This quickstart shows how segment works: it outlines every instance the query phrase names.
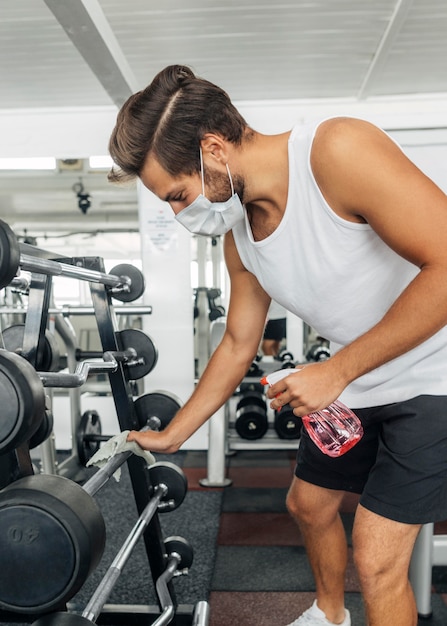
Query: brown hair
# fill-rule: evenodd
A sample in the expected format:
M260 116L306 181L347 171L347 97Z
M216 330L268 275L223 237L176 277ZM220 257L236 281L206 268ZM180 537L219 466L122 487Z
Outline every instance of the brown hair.
M125 103L118 114L117 121L109 142L109 152L114 162L120 169L112 169L108 177L112 182L132 179L140 175L148 154L152 153L167 172L174 176L181 174L189 175L200 170L199 148L201 140L206 132L213 132L236 144L240 144L247 126L246 122L234 106L226 92L209 81L196 77L188 67L181 65L171 65L158 73L147 88L131 96Z

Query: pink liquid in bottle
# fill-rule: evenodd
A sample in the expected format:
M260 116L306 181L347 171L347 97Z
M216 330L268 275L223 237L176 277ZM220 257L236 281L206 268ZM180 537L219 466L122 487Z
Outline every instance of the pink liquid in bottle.
M339 401L336 401L327 408L314 412L302 417L302 421L310 437L322 452L331 457L337 457L343 455L357 443L363 435L363 429L359 418L347 407Z
M363 430L362 425L358 417L347 407L339 401L336 401L327 408L317 411L311 413L302 417L303 424L310 437L317 447L325 454L332 457L337 457L343 455L357 443L363 435ZM265 384L273 385L279 380L293 373L297 373L298 369L289 369L285 370L278 370L262 378L260 383Z

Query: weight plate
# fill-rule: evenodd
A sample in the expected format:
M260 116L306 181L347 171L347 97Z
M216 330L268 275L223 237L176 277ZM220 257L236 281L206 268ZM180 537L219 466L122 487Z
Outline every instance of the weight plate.
M293 354L289 351L285 349L286 350L281 350L278 356L278 359L281 361L292 361L295 359L294 358Z
M296 369L296 366L294 361L284 361L280 369Z
M8 286L17 274L20 260L20 251L17 239L11 228L2 220L0 220L0 290L7 286Z
M239 387L240 394L242 395L246 393L247 392L257 392L262 394L263 396L264 392L264 386L262 383L258 382L242 382Z
M125 365L124 369L127 379L132 380L138 380L144 377L154 369L158 359L158 352L152 339L145 333L142 330L130 328L118 332L120 338L122 349L126 350L133 347L137 354L136 359L143 361L136 365Z
M38 474L19 479L7 486L0 494L0 552L2 556L2 566L0 570L0 604L6 609L16 612L31 614L50 611L60 607L75 595L102 557L105 543L105 525L101 512L94 500L75 482L61 476Z
M45 410L45 392L41 381L36 372L29 362L15 353L0 348L0 402L2 406L2 418L0 422L0 453L5 453L18 447L30 439L40 426Z
M173 511L181 505L187 493L188 485L186 477L182 470L175 464L168 462L157 462L148 467L149 474L151 483L153 487L162 484L166 485L168 490L162 501L166 503L171 502L171 505L160 508L158 512L166 512Z
M43 352L36 368L39 371L51 372L59 370L59 351L55 337L47 330L44 337ZM21 354L23 345L25 330L25 324L15 324L4 329L2 333L3 335L4 346L7 350Z
M220 318L221 317L225 316L225 310L223 306L215 306L211 308L210 308L208 316L210 321L214 321Z
M130 264L119 264L112 269L109 274L121 277L124 276L129 277L131 281L130 287L130 291L122 291L118 293L112 292L112 297L122 302L132 302L141 297L145 290L145 280L141 270Z
M182 405L181 401L172 393L164 391L154 391L141 396L134 401L134 405L140 429L146 427L148 420L152 417L157 417L161 424L159 430L163 430L171 421Z
M256 405L250 405L243 407L236 412L235 429L239 436L244 439L253 440L261 438L265 435L268 429L268 420L266 410Z
M274 427L277 434L281 439L298 439L300 436L302 424L301 418L294 415L293 410L289 405L284 405L279 412L275 412Z
M99 414L96 410L86 410L82 416L77 431L76 439L78 459L81 465L85 466L92 456L99 450L100 442L96 441L90 441L86 439L86 435L100 435L102 432L102 427Z
M263 375L264 371L260 368L256 361L253 361L249 369L246 374L247 377L255 377L259 378Z
M255 391L256 392L247 392L242 394L236 406L236 410L240 409L244 407L254 405L266 410L267 408L265 397L263 394Z
M328 346L320 343L311 346L309 350L306 355L306 359L309 361L313 361L317 362L326 360L330 358L330 350Z
M177 553L181 558L178 569L188 569L191 567L193 560L193 550L191 545L183 537L177 536L172 536L167 538L164 542L165 547L167 556L171 555L173 552Z
M37 430L29 440L29 448L32 449L36 448L49 438L53 431L54 421L53 413L49 410L44 410L43 418Z

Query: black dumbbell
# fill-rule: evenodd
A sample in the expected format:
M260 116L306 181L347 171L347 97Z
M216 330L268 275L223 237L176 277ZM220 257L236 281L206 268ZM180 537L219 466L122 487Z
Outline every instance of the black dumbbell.
M292 407L288 404L282 406L280 411L275 411L274 428L279 438L284 439L298 439L300 436L302 426L302 422L301 418L294 415Z
M267 404L263 395L258 392L246 392L241 397L236 406L236 414L235 427L236 431L240 437L245 439L254 440L261 438L265 435L268 429Z
M101 559L105 545L105 523L101 512L93 496L109 480L111 475L127 460L131 453L126 451L113 457L82 486L62 476L38 474L16 480L0 492L0 552L2 556L2 566L0 570L0 606L6 610L26 614L44 613L58 608L72 598L82 586ZM130 536L131 542L128 547L133 547L134 532L140 536L157 511L172 511L183 502L187 489L187 480L180 468L168 461L152 464L148 469L153 492Z
M306 360L316 362L323 361L329 359L331 355L328 341L322 338L317 338L318 342L310 346L310 347L306 355Z

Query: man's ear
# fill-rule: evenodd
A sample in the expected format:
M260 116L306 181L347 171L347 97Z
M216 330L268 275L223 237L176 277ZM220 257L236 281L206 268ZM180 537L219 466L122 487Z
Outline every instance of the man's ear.
M225 165L227 164L229 155L228 150L228 142L220 135L212 133L206 133L201 140L201 145L203 156L211 160L212 158L217 165L219 163Z

